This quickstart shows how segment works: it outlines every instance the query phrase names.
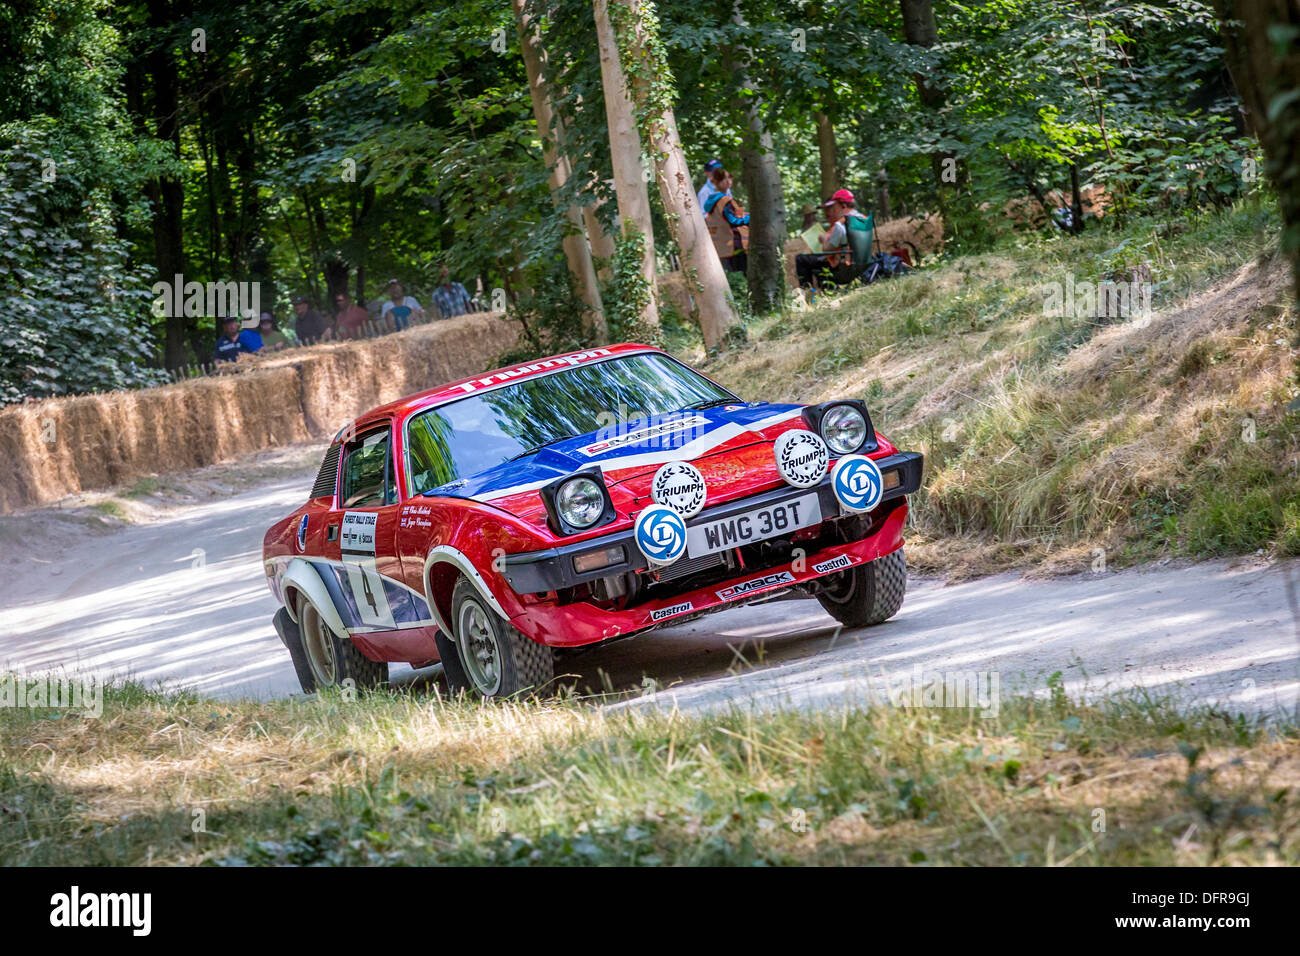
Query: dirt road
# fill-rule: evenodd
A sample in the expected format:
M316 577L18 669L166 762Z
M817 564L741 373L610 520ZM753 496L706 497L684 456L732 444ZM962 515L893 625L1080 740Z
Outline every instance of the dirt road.
M1300 612L1295 604L1300 565L1251 559L1033 581L1007 574L946 587L938 580L913 581L900 616L878 628L842 632L814 601L785 601L743 608L570 657L560 667L590 689L642 688L658 702L689 709L739 704L816 706L894 698L935 677L976 675L985 689L994 674L1003 695L1018 689L1043 690L1048 675L1061 670L1067 692L1140 686L1246 710L1296 709L1300 684ZM57 668L126 676L221 696L277 697L299 691L291 666L269 623L276 608L263 582L259 560L261 536L271 521L300 503L315 471L318 449L300 448L267 454L240 466L209 469L141 491L126 507L129 522L102 515L118 506L100 503L0 518L0 669L28 674ZM419 680L408 668L396 670L398 681Z

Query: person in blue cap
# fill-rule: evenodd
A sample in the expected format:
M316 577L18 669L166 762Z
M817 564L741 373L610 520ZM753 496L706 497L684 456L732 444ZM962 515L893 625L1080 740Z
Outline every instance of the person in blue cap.
M714 183L711 176L714 170L721 169L723 165L719 159L714 158L705 163L705 181L698 191L697 199L702 216L704 213L705 205L709 198L720 191Z

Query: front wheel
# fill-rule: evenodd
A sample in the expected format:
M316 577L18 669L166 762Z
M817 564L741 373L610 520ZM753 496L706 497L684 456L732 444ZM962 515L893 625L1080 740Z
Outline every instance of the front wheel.
M475 586L463 577L453 590L451 626L455 634L454 662L444 655L444 671L451 691L470 690L486 698L507 698L528 690L539 691L554 679L554 657L551 648L531 640L493 612Z
M362 654L348 637L338 635L331 629L315 606L304 597L298 606L298 647L290 646L290 651L303 692L310 693L326 687L351 687L357 689L370 689L386 685L389 676L387 663L371 661Z
M827 577L817 597L823 608L846 627L863 627L882 623L895 615L902 605L906 588L907 572L903 548L888 555Z

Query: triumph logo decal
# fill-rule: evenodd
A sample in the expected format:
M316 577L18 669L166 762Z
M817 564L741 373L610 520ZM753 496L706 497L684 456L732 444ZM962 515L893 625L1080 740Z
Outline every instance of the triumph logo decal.
M705 503L706 487L702 474L692 464L679 461L666 464L657 471L651 484L651 496L656 503L670 507L684 518L689 518L699 513Z
M781 584L794 583L795 579L791 572L785 571L770 574L735 584L716 592L719 599L724 600L772 587Z
M460 384L456 387L467 393L511 381L516 378L530 376L539 372L581 364L592 359L612 355L610 349L598 348L505 370L487 377Z
M821 574L839 570L850 567L855 563L856 559L849 555L841 555L837 557L820 563L813 564L812 568L815 573Z
M794 429L782 433L774 442L774 455L778 471L787 483L800 488L810 487L820 482L826 473L829 462L829 451L823 440L813 432L803 429Z
M693 610L693 602L684 602L655 610L651 614L651 620L656 622L673 616Z
M611 430L609 437L582 448L582 453L590 457L612 449L632 445L649 443L659 438L659 445L665 437L689 430L696 433L710 424L709 418L697 415L673 421L660 422L633 431L620 433L618 426Z

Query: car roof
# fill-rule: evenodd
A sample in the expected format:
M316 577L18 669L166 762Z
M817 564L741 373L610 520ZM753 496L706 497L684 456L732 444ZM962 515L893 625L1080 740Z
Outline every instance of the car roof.
M335 439L346 433L355 433L377 422L392 419L400 421L411 414L515 381L538 377L565 366L574 366L639 352L651 352L663 354L661 350L652 346L635 343L621 343L554 355L496 369L434 387L374 408L360 416L339 432Z

